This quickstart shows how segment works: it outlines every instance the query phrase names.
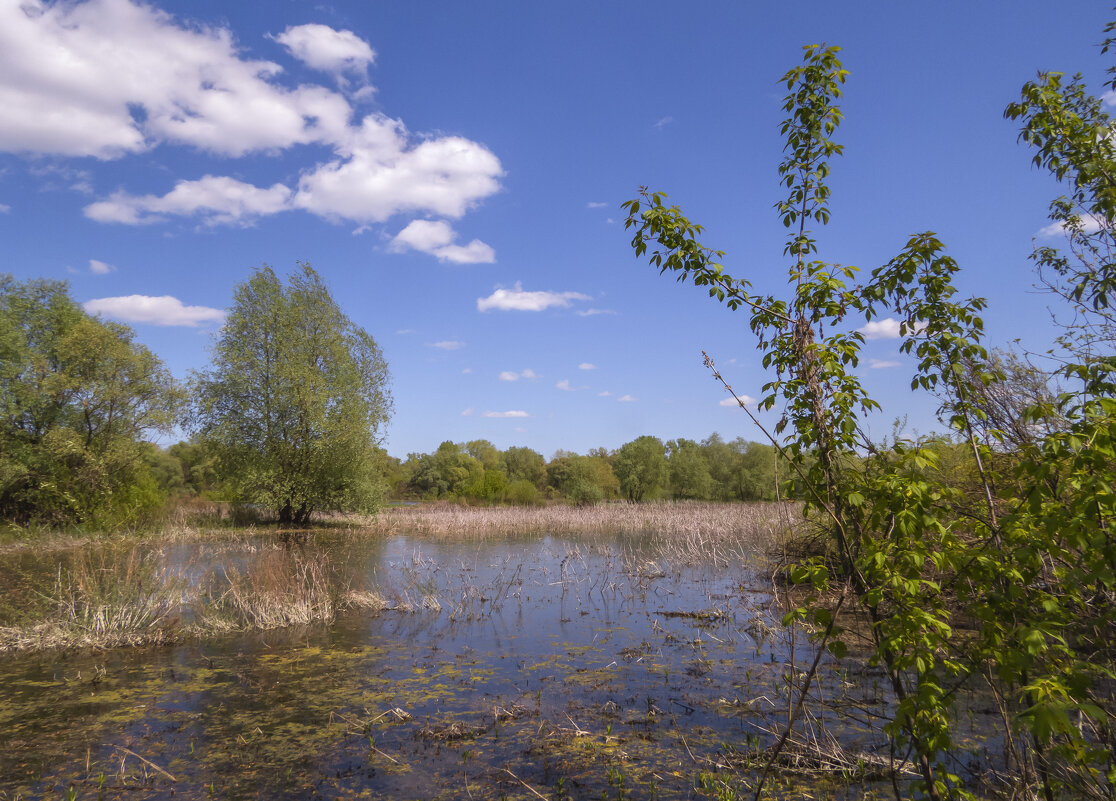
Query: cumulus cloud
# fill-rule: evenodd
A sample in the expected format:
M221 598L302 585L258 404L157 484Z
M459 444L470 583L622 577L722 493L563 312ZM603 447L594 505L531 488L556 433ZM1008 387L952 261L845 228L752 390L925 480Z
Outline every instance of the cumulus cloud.
M467 416L465 417L472 416L475 412L475 408L471 407L466 409L461 412L461 416Z
M560 390L567 391L576 391L576 388L572 387L568 379L564 379L556 383L556 388Z
M84 215L96 221L136 225L161 221L168 215L179 216L198 216L208 225L231 224L249 225L260 216L273 214L290 208L291 190L279 182L266 190L232 178L207 175L198 180L178 182L172 191L162 196L149 195L135 196L122 192L115 193L109 199L95 202L85 207Z
M618 402L634 402L638 399L630 394L626 394L618 398Z
M728 397L719 401L718 405L724 407L739 407L739 403L735 397ZM750 406L754 404L756 399L747 395L742 395L738 397L746 406Z
M313 142L334 141L345 131L352 110L339 94L314 85L288 89L273 82L282 69L276 63L241 58L231 33L227 29L182 25L166 12L127 0L92 0L82 3L32 1L3 3L0 15L0 104L5 110L0 127L0 149L107 159L147 149L161 142L176 142L231 156Z
M616 314L616 312L611 310L593 308L574 311L578 316L585 317L599 315L603 314L610 315Z
M593 370L597 369L596 365L586 362L584 362L578 365L578 369L583 370Z
M542 311L550 307L560 308L569 307L573 301L591 299L582 293L574 292L528 291L523 290L520 282L516 282L512 289L497 288L491 296L477 299L477 309L482 312L492 309L527 311Z
M427 212L454 219L459 218L482 199L496 192L503 172L499 160L483 146L464 138L452 136L425 140L414 146L409 145L409 135L401 122L379 115L368 115L344 144L338 158L318 167L301 178L295 200L295 206L327 218L344 219L365 223L382 222L397 213Z
M343 94L320 85L282 86L282 68L274 62L246 58L229 29L183 23L168 13L132 0L93 0L49 3L42 0L0 3L0 138L0 151L106 159L147 151L164 144L181 145L234 158L257 152L271 156L298 145L317 144L332 148L332 158L303 168L298 187L257 188L228 177L183 182L205 185L208 202L178 203L182 183L166 195L135 195L122 191L87 208L87 216L96 220L134 224L156 221L162 215L201 215L211 222L233 222L294 207L334 220L381 222L400 212L457 218L499 188L503 170L497 157L481 145L458 136L413 137L401 122L376 113L354 121L352 108ZM275 39L312 67L335 73L365 70L376 54L355 34L316 24L288 28ZM446 257L479 260L486 255L483 246L452 246Z
M432 343L431 347L444 350L451 351L458 350L464 347L466 343L462 341L452 340L445 340Z
M453 244L456 234L448 223L443 221L413 220L391 240L389 248L394 252L403 252L412 249L434 255L438 260L464 264L479 263L493 263L495 259L495 252L490 246L478 239L473 239L467 246Z
M612 395L611 391L605 390L598 393L598 396L603 397L608 397Z
M902 326L901 322L894 318L886 318L881 320L871 321L857 330L867 340L896 339L902 336L901 330ZM926 322L916 322L913 327L916 332L925 329Z
M502 412L494 411L487 411L483 413L483 416L487 418L525 418L530 416L526 411L518 410L511 410Z
M114 271L115 267L102 261L94 259L89 259L89 269L91 273L98 275L104 275Z
M330 73L354 72L365 75L368 67L374 62L376 54L369 44L350 30L337 30L322 24L305 24L286 28L284 32L273 37L275 41L282 45L295 57L311 68Z
M179 326L196 327L203 323L223 321L225 315L224 311L210 307L185 305L178 299L172 296L158 296L131 295L93 299L83 304L86 311L92 314L98 314L131 323L145 323L163 326Z

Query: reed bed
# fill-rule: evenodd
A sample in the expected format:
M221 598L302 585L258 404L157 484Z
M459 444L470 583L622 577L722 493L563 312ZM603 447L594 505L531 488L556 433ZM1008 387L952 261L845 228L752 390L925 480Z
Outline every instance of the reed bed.
M797 504L773 503L718 503L691 501L639 503L620 502L582 506L555 505L534 507L473 507L450 504L424 504L386 509L367 525L370 530L384 535L411 534L436 538L483 538L516 535L594 536L639 535L668 539L676 544L676 551L707 556L711 544L746 547L753 552L776 544L802 518Z
M276 546L220 544L198 557L199 564L186 563L167 568L163 550L137 546L80 552L68 565L59 565L54 584L28 599L38 617L16 625L0 626L0 652L76 648L106 648L167 643L233 631L262 630L332 621L339 613L352 609L376 612L401 607L374 590L357 585L356 578L342 570L339 561L322 552L306 554Z

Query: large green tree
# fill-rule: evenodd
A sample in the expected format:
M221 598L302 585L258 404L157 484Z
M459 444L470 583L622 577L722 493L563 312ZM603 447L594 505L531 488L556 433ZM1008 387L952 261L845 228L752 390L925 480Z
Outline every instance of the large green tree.
M379 435L391 412L388 366L372 335L354 324L341 310L312 266L302 262L284 285L270 267L262 267L235 290L233 305L214 349L213 369L197 377L197 432L220 456L224 476L236 498L274 509L281 523L305 523L316 509L368 511L375 509L384 491L376 459Z
M130 328L90 316L71 298L66 283L47 280L16 281L10 276L0 276L0 517L20 522L130 524L161 500L145 464L142 437L153 431L167 430L174 424L182 398L181 391L155 354L136 342Z
M623 445L617 452L613 461L613 469L619 481L621 491L629 500L636 501L656 497L669 479L669 468L666 456L666 448L661 440L649 435L645 435Z

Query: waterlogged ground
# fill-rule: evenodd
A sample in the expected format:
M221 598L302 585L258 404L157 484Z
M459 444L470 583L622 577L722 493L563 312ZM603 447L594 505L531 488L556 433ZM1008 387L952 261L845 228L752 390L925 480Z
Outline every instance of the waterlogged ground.
M769 744L786 713L791 651L758 558L719 566L690 564L655 542L543 538L460 542L313 534L282 559L328 560L348 588L374 590L388 601L383 611L354 606L325 623L188 638L173 645L15 653L0 658L0 799L79 798L415 798L527 799L728 798L754 776L744 755ZM844 747L870 756L881 742L870 716L883 697L878 678L865 671L853 677L828 667L820 672L821 694L834 700L825 726L838 734ZM165 574L200 582L218 570L253 571L253 559L275 558L274 543L242 539L223 549L188 543L150 550ZM75 557L61 554L45 558L9 557L2 614L14 617L10 600ZM862 797L867 785L835 777L809 779L812 798ZM802 776L778 776L774 785L799 798ZM794 669L802 671L813 655L800 634ZM974 749L979 749L980 716L973 715Z

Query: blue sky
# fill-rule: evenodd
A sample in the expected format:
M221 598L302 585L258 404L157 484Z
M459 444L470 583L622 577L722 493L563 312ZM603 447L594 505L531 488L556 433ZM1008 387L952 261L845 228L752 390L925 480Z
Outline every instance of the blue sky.
M1047 298L1035 292L1028 256L1058 187L1034 167L1002 110L1039 69L1082 72L1099 93L1107 62L1096 47L1109 13L1100 3L863 3L337 2L47 2L0 0L0 273L65 279L89 310L129 323L179 378L204 367L234 286L265 262L284 275L305 259L319 271L348 315L377 338L391 366L396 410L384 444L394 456L476 438L552 452L617 446L639 435L762 439L701 364L707 349L739 393L755 397L766 380L743 315L713 304L700 289L675 284L632 256L619 205L645 185L664 192L707 230L706 243L726 251L727 270L773 292L784 282L783 230L776 217L782 88L776 81L814 41L840 45L850 77L843 103L845 156L833 166L833 222L819 234L822 259L871 269L885 262L917 231L935 230L962 266L961 291L988 297L988 344L1021 343L1042 352L1052 339ZM908 392L912 364L886 336L867 342L862 375L885 409L868 426L880 438L899 415L916 431L935 431L934 402Z

